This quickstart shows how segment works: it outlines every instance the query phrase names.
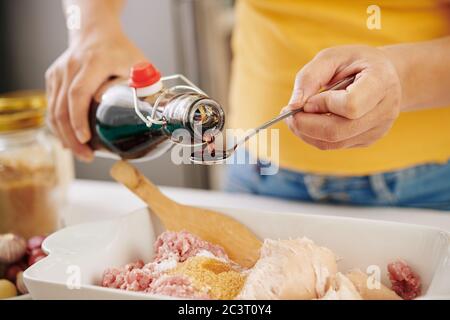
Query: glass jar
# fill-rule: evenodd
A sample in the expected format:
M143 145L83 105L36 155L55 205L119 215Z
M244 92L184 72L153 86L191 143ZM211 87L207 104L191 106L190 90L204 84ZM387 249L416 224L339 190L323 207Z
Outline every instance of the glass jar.
M36 235L46 235L54 231L58 228L60 220L59 211L63 204L67 184L73 174L73 164L67 162L69 158L62 156L61 148L55 138L51 137L44 126L46 105L45 97L41 92L31 91L21 91L0 96L0 234L12 232L25 238L29 238Z

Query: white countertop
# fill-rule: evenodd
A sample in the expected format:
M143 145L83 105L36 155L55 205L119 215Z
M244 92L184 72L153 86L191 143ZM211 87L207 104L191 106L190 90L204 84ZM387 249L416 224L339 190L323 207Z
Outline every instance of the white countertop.
M423 209L377 208L336 206L313 204L301 202L297 202L244 194L236 194L185 188L161 187L162 191L171 198L181 203L192 205L212 206L231 208L250 208L265 211L314 214L355 217L378 220L385 220L433 226L450 232L450 212L427 210ZM75 180L70 187L68 197L68 205L63 214L65 225L69 225L108 218L131 212L136 209L142 208L145 204L123 186L116 183L85 180Z

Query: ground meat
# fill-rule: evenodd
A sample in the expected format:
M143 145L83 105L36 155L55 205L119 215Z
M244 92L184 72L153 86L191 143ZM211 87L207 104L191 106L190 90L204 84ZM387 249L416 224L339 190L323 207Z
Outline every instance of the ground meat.
M203 251L209 252L214 256L221 259L229 260L224 250L220 247L207 242L192 234L185 231L175 232L166 231L159 236L155 243L155 262L171 258L175 258L179 262L183 262L190 257L192 257Z
M171 296L183 298L196 299L210 299L210 297L205 293L198 292L193 286L189 278L179 275L163 275L155 280L147 292L154 294L158 294Z
M144 291L149 288L152 282L159 277L159 273L155 272L153 264L148 264L140 269L136 268L128 272L125 278L125 286L122 287L123 289L131 291Z
M139 292L144 292L154 294L167 295L181 298L198 299L209 299L210 297L205 293L200 293L192 286L192 282L186 277L178 275L169 275L155 271L156 263L152 262L145 265L138 263L129 264L122 268L109 268L104 273L102 282L102 286L106 287Z
M102 281L102 285L103 287L116 288L120 288L124 285L125 281L126 271L122 268L109 268L104 271Z
M417 297L421 294L421 281L419 276L415 273L412 270L405 261L399 260L388 264L389 279L390 278L392 285L392 290L405 300L409 300L413 299Z
M141 260L139 260L133 263L128 263L130 264L125 265L125 269L128 271L130 271L134 269L139 269L143 267L144 266L144 262Z
M102 280L102 286L106 287L132 291L173 296L182 298L205 299L211 298L206 293L200 292L194 288L190 279L184 276L167 274L168 271L176 267L178 262L184 262L190 257L198 255L214 257L224 260L229 261L225 251L220 247L209 243L185 231L179 232L165 232L158 237L155 244L155 260L146 264L141 260L128 264L121 268L109 268L105 270Z
M140 260L136 262L128 264L122 268L110 268L106 269L103 275L102 284L105 287L121 289L133 291L143 291L148 288L150 284L159 274L155 271L155 267L153 263L145 264Z

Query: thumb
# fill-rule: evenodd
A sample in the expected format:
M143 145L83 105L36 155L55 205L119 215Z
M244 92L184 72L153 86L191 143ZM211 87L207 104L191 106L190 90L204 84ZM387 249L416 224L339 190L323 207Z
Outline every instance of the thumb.
M320 93L311 97L307 102L304 107L304 112L313 113L333 113L339 115L344 116L343 111L345 108L347 100L347 92L344 90L334 90Z
M304 97L304 93L303 89L300 88L295 85L288 105L290 106L299 105L297 106L302 106L304 103L305 102Z
M325 54L318 54L315 58L305 65L299 72L296 77L293 90L289 104L298 104L302 105L312 96L319 92L320 89L330 82L336 72L336 66L340 64L336 62L336 58L330 56Z

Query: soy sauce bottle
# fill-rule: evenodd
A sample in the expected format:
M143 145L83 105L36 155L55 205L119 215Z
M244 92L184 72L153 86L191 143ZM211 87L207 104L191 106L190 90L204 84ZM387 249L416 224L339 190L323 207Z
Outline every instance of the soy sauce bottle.
M99 103L93 102L90 111L90 123L92 138L89 143L99 156L145 161L158 157L168 151L177 143L189 147L206 144L223 129L225 121L224 112L220 104L210 98L181 74L162 78L159 71L149 62L141 62L132 67L128 83L121 83L106 90ZM176 133L181 133L182 140Z

